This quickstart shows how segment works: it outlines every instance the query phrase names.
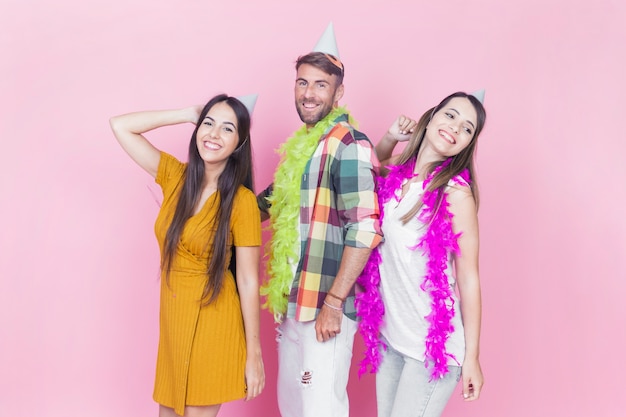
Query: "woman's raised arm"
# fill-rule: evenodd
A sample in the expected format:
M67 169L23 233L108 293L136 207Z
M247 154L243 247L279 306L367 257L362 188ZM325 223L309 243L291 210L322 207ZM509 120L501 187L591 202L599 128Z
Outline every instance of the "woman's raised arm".
M196 123L203 106L193 106L191 107L175 110L147 111L130 113L112 117L110 120L111 127L116 138L122 147L137 164L152 176L156 178L160 157L160 151L149 142L142 134L146 132L164 126L185 123Z

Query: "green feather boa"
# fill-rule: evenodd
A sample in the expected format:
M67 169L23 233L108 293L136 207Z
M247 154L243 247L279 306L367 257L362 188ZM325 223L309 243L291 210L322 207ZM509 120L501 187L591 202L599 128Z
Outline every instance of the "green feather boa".
M289 292L294 278L292 266L299 262L300 250L300 238L298 229L300 210L301 179L307 164L316 149L320 139L333 125L335 120L343 114L348 114L350 123L354 122L344 107L336 107L310 130L304 125L298 130L280 147L281 161L275 175L272 195L267 198L271 204L269 211L270 215L270 227L273 233L270 245L270 256L268 264L268 275L270 279L261 286L261 295L266 297L266 301L263 307L268 309L274 316L276 322L281 322L283 317L287 310Z

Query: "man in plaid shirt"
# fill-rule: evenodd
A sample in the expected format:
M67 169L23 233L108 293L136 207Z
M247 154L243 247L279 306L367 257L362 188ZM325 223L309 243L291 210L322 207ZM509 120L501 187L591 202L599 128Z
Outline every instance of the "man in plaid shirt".
M287 264L288 304L284 312L268 299L269 307L281 322L278 329L279 354L278 401L282 417L349 416L347 387L354 337L357 327L354 303L354 285L372 250L382 239L379 221L379 210L375 188L375 177L379 164L372 145L366 136L352 127L347 112L337 105L343 94L343 65L335 54L318 51L300 57L296 64L295 102L298 113L305 126L300 132L303 139L314 132L318 137L310 138L313 151L307 155L289 155L289 148L285 148L281 165L289 163L290 159L304 158L303 172L290 172L299 184L299 192L288 192L280 187L280 165L273 184L258 196L261 211L271 216L275 239L281 239L286 228L280 219L289 214L289 202L299 213L293 225L298 232L293 240L296 245L299 237L300 245L294 259L282 259L274 252L270 261L270 287L280 280L280 266ZM292 139L302 140L297 132ZM273 252L278 247L273 240Z

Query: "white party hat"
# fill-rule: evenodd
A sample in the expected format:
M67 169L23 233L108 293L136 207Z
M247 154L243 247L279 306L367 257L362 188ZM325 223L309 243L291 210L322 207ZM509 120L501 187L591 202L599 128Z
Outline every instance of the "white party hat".
M246 107L249 113L250 117L252 117L252 116L258 96L258 94L252 94L248 95L242 96L237 96L236 98L243 103Z
M478 99L482 105L483 104L484 104L485 93L485 89L481 89L471 93L471 95Z
M319 52L332 55L338 59L340 59L339 51L337 46L334 31L333 24L331 21L325 31L319 39L312 52Z

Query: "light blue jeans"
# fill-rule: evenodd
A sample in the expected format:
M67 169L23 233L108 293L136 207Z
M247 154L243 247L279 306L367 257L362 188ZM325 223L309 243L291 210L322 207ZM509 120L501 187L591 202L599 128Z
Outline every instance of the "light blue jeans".
M461 377L461 366L448 366L450 371L441 379L430 381L430 371L425 367L423 362L407 357L396 351L387 344L387 350L383 352L383 359L376 377L376 385L378 417L439 417L442 413Z

